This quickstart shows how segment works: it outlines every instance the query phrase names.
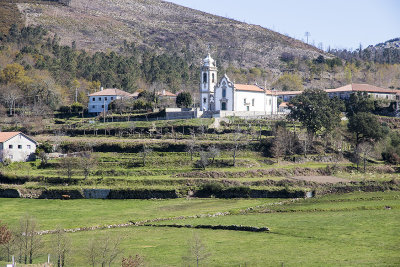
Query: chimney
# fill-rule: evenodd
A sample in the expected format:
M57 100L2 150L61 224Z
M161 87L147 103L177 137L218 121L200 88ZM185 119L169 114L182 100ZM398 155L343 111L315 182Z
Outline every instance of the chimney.
M166 90L164 88L162 91L162 95L165 96L166 94Z
M100 87L100 91L103 91L104 88L102 87Z

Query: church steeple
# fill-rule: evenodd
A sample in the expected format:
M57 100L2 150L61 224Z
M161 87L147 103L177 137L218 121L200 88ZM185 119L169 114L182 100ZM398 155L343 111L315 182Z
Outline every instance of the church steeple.
M214 89L217 83L217 69L216 62L209 53L206 58L202 60L204 61L201 69L200 86L200 91L201 101L200 106L202 110L214 110Z

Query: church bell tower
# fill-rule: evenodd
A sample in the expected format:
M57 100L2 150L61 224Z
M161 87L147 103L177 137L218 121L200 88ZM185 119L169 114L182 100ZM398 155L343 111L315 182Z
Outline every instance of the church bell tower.
M217 70L216 61L210 57L209 53L208 56L203 60L203 64L201 69L200 86L200 106L201 110L206 111L213 110L215 109L214 96L214 89L217 83Z

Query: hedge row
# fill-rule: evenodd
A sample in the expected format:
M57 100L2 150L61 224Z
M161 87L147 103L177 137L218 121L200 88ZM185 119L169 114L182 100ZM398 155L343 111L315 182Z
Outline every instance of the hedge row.
M221 230L245 231L252 232L268 232L270 231L268 227L255 227L251 226L233 225L189 225L169 224L144 224L140 226L162 227L184 228L204 229Z

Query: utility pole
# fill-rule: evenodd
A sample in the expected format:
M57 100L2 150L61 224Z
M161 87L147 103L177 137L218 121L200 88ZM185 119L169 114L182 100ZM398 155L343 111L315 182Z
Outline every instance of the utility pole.
M310 32L306 31L305 34L305 35L307 39L307 43L308 45L308 40L309 36L311 36Z

